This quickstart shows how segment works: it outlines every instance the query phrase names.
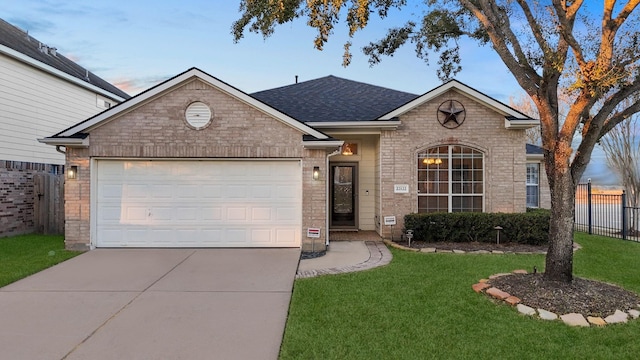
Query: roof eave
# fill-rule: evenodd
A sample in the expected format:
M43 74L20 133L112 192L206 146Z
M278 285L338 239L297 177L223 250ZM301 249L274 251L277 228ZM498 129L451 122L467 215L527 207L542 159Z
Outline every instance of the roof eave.
M0 52L10 57L34 67L55 76L72 83L81 87L109 98L116 101L121 102L125 101L125 99L108 91L63 72L15 50L0 44Z
M527 129L535 127L540 125L540 121L536 119L511 119L507 117L505 117L505 127L506 129L515 130Z
M321 122L307 122L306 125L319 129L347 129L376 130L395 130L401 125L401 121L397 120L375 120L371 121L343 121Z
M43 143L48 145L59 146L63 146L77 148L89 148L89 137L81 138L73 137L75 138L67 137L48 137L46 138L37 139L39 143Z
M344 143L344 141L327 141L319 140L317 141L303 141L303 144L304 148L309 149L326 149L337 148L341 147Z

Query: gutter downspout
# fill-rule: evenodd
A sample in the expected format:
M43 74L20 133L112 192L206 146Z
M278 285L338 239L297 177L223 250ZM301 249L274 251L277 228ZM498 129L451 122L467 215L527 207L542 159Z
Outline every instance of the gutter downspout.
M66 154L66 146L62 145L56 145L56 151L63 154ZM64 147L64 150L61 150L62 147Z
M326 202L326 235L325 246L329 246L329 227L330 219L329 221L330 207L330 190L329 186L330 177L329 158L336 155L340 154L340 149L339 149L327 155L326 160L326 195L327 193Z

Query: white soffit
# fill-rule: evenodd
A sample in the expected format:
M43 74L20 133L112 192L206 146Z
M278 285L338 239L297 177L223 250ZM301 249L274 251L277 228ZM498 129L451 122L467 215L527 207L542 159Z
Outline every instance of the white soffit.
M303 141L303 146L308 149L317 149L336 148L341 147L344 143L345 142L341 140L338 140L334 141Z

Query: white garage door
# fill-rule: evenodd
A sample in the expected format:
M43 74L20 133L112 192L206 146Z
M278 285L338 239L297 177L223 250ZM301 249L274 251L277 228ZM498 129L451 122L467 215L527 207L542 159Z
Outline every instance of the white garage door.
M95 243L97 247L299 247L301 234L301 170L299 161L140 161L96 160L97 184L95 208Z

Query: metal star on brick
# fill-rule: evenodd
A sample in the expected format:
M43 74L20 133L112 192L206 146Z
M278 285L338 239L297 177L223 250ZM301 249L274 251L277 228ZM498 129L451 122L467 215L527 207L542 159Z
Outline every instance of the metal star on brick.
M464 121L466 116L464 108L461 103L455 100L449 100L444 102L439 106L438 111L438 120L442 126L451 129L456 128L461 125Z

